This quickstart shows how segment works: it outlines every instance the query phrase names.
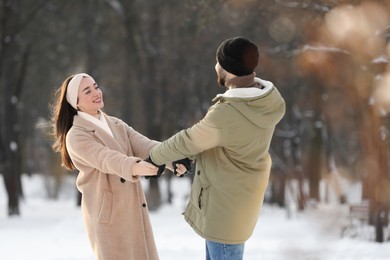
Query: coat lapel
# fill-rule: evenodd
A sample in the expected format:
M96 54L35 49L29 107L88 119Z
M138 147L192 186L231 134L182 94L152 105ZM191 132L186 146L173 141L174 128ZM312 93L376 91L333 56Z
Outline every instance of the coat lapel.
M126 154L128 155L132 155L133 151L128 152L129 146L131 151L131 146L126 145L128 142L127 135L126 129L123 129L123 128L118 120L114 120L110 117L103 113L107 122L108 126L109 126L114 137L114 138L111 137L115 142L122 149L121 151Z
M73 125L76 126L84 128L88 131L92 132L93 134L96 138L98 140L104 145L110 148L110 149L119 151L125 154L127 154L126 148L126 144L122 142L119 141L123 138L121 138L117 128L118 128L117 124L110 119L110 118L106 116L106 119L109 126L114 136L114 138L111 136L104 130L98 126L76 115L74 119Z

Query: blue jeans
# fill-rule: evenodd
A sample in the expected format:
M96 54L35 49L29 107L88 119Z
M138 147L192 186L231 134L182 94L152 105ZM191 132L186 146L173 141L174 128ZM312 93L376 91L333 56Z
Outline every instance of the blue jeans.
M243 259L244 247L245 244L224 244L206 240L206 260L241 260Z

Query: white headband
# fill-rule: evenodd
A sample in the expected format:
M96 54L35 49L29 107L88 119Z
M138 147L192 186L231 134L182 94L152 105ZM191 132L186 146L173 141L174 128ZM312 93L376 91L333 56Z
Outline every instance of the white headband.
M81 81L84 77L88 77L92 78L91 76L85 73L80 73L75 75L74 75L72 79L70 80L68 84L66 97L67 101L71 106L77 110L77 102L78 92Z

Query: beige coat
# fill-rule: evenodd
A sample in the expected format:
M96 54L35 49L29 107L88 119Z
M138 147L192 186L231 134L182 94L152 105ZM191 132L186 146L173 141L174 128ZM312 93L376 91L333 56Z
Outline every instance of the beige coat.
M152 260L159 259L155 244L144 193L139 178L132 177L132 167L139 160L147 157L150 149L159 143L158 142L150 140L133 129L119 119L105 115L108 124L116 140L102 129L90 122L76 115L73 122L73 126L67 134L66 143L69 154L76 168L80 171L77 180L77 186L82 194L82 209L84 222L96 259L103 260Z
M216 98L217 103L211 107L206 116L198 123L192 127L178 133L151 150L150 156L156 164L160 164L186 157L196 156L196 171L188 205L184 214L186 220L200 236L208 240L230 244L237 244L244 243L251 235L255 227L263 201L266 188L268 183L271 166L271 159L268 152L274 129L285 113L285 102L278 91L271 82L260 79L256 79L257 86L251 88L231 89Z

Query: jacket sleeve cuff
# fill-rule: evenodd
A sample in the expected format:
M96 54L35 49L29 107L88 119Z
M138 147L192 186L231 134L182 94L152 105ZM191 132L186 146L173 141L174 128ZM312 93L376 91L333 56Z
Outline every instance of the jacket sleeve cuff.
M150 151L149 156L152 162L157 165L162 165L167 163L163 161L161 161L159 159L157 155L156 157L155 151L156 153L156 149L160 146L157 146L153 148Z

